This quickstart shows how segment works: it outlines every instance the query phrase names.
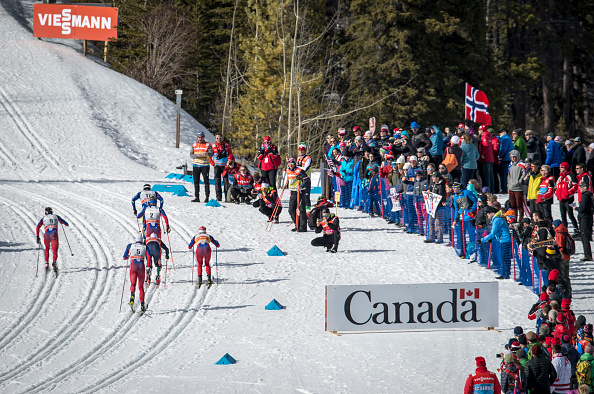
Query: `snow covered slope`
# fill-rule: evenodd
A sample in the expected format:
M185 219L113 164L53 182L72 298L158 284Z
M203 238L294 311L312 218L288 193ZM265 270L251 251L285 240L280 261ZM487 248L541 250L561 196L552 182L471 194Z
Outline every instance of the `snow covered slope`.
M309 245L313 233L294 234L289 231L286 211L271 232L265 232L265 218L249 205L211 208L166 193L164 208L171 221L173 258L168 264L167 285L147 290L149 310L144 316L133 315L125 304L119 313L121 296L128 298L127 264L120 258L138 230L129 201L145 182L163 181L164 174L188 159L189 147L201 125L185 114L182 119L182 148L175 150L175 106L161 95L82 56L79 43L35 39L26 27L28 15L19 18L17 4L30 11L31 2L7 1L11 14L0 8L0 228L0 392L151 392L372 393L460 392L467 374L474 370L474 356L484 355L491 370L499 364L494 357L517 324L532 327L525 314L536 297L510 280L500 283L501 333L473 330L354 334L335 336L324 332L324 285L347 284L421 283L494 280L494 273L457 259L450 248L423 244L420 237L407 235L377 219L369 219L356 212L339 210L343 235L339 254L330 255ZM47 205L71 224L61 236L60 277L35 272L38 253L33 230ZM222 244L217 258L220 286L198 289L192 284L192 255L186 246L201 224ZM588 308L592 266L588 266L575 276L575 309L591 318ZM274 297L288 308L281 311L264 311L264 306ZM239 361L230 367L214 365L227 352ZM288 255L269 258L265 252L276 244Z

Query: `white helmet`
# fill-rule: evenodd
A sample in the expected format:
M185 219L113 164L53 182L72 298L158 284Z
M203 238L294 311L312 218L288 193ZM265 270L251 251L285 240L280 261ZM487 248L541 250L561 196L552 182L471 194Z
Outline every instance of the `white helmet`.
M137 234L135 241L138 243L139 242L143 242L143 237L141 233Z

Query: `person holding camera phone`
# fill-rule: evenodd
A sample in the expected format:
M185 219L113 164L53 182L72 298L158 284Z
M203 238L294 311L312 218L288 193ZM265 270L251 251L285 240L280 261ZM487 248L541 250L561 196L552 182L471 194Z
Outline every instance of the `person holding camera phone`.
M263 181L267 181L270 185L272 187L276 189L276 184L277 170L281 163L281 160L276 146L272 144L270 136L265 136L264 141L260 149L257 157L258 163L258 167L260 170Z
M222 178L222 175L229 161L234 161L235 159L232 152L231 146L223 138L222 133L217 133L215 136L215 143L212 147L213 153L213 158L212 156L214 170L215 190L217 201L222 201L223 197L223 192L221 186L221 181L223 182L225 196L229 189L229 181L227 177Z
M318 233L324 232L323 237L314 238L311 242L312 246L326 246L326 252L336 253L340 239L340 230L339 219L335 215L331 214L329 208L325 207L322 208L321 219L317 217L315 232Z

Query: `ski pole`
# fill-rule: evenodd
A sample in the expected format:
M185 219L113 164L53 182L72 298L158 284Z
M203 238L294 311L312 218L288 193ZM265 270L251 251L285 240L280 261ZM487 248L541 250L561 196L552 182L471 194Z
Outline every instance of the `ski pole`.
M166 287L167 277L167 271L168 263L168 259L166 259L166 267L165 274L164 283L164 287Z
M62 227L66 241L71 253L71 256L74 256L71 248L69 244L69 243L64 227L62 223L60 223Z
M215 261L216 273L217 287L219 284L218 267L218 246L215 250Z
M36 277L38 277L38 271L40 255L40 243L38 243L38 247L37 260L37 264Z
M123 300L123 296L125 288L126 278L128 266L126 266L124 281L122 292L120 306L119 312L121 313L121 309Z
M175 267L173 257L173 251L171 247L169 234L167 231L168 242L171 255L172 265L175 272Z
M192 263L192 284L193 286L194 266L195 256L194 247L192 247L192 258L193 256Z
M278 210L282 203L282 197L286 188L286 183L281 191L280 198L277 191L277 201L273 213L270 218L268 222L266 230L271 231L273 223L273 221L276 217Z

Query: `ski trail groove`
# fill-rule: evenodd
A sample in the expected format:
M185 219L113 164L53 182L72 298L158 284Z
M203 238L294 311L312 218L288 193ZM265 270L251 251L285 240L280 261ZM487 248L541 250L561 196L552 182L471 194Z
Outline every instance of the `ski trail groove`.
M108 260L105 247L98 238L93 235L92 226L81 217L69 209L55 201L51 201L51 203L67 214L78 221L82 225L77 227L82 236L91 244L97 263L98 270L95 274L92 287L87 295L88 302L83 304L59 330L57 336L49 339L39 347L41 349L31 353L33 355L28 358L23 360L11 370L3 372L0 376L0 379L5 380L11 379L20 374L27 371L30 366L40 361L45 360L58 353L59 349L68 344L65 340L75 333L86 328L88 322L94 317L93 313L100 300L104 297L109 280L107 272L99 278L99 272L104 272L103 266L109 268ZM50 201L44 197L43 201Z
M133 314L128 318L122 320L114 330L115 334L102 341L92 349L76 361L59 371L50 378L43 382L34 386L29 387L26 391L40 391L46 389L55 390L59 383L69 378L71 375L79 372L81 368L85 368L109 353L109 350L118 346L126 338L126 334L140 321L140 316ZM121 220L126 220L125 216L112 208L106 207L94 200L87 199L94 207L103 206L106 213L110 213L112 217L120 216ZM179 317L177 322L165 331L165 334L158 340L167 345L172 340L166 340L173 330L179 323ZM146 304L150 304L156 291L147 292ZM194 293L187 305L186 308L190 309L196 297L196 288ZM75 194L74 196L83 202L85 198ZM178 230L174 228L175 233L176 232L181 236L185 235ZM105 192L103 189L87 185L98 190ZM190 323L186 322L181 331ZM106 380L114 375L110 375L102 380ZM118 195L113 195L122 199L124 198ZM203 299L199 309L205 301ZM88 390L81 390L82 393ZM134 366L137 363L133 362Z
M36 295L32 303L30 303L25 314L21 315L14 323L0 334L0 352L13 341L23 331L25 327L29 326L34 319L38 317L45 305L45 300L49 298L51 294L55 293L54 288L56 288L56 281L52 278L46 275L44 282ZM12 201L11 201L3 197L2 202L10 208L26 222L32 223L32 227L35 227L36 221L25 212L24 209Z
M39 136L17 106L11 100L0 85L0 103L5 109L23 135L31 144L51 165L57 169L59 173L63 175L63 172L59 165L60 160L53 154L47 145Z

